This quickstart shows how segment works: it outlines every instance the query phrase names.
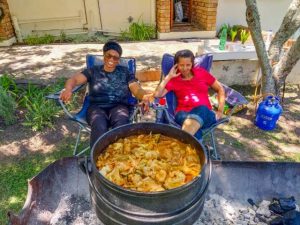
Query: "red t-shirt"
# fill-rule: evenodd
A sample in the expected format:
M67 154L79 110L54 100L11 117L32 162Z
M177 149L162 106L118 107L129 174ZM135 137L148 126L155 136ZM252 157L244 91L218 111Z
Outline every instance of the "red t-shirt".
M177 99L177 105L176 112L183 110L188 112L194 108L201 105L207 106L210 109L212 109L208 96L208 90L211 85L215 82L216 78L204 69L202 68L193 68L193 72L194 76L189 80L183 80L181 76L176 77L170 80L167 84L165 88L169 91L174 91Z

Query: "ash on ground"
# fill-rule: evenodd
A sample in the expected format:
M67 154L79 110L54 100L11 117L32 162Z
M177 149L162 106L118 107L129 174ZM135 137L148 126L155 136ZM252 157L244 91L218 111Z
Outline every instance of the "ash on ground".
M248 204L248 202L241 203L233 200L228 200L221 196L216 194L213 194L208 196L202 213L199 219L193 225L266 225L277 216L270 211L268 207L271 202L263 200L258 206ZM84 197L77 196L71 195L73 196L66 196L62 198L57 208L52 215L50 225L104 225L97 217L94 211L91 207L89 200Z
M242 203L232 200L228 200L221 196L216 194L214 194L209 196L205 203L205 206L199 219L194 225L230 225L266 225L270 223L274 219L278 216L269 210L270 201L263 200L260 204L256 205L251 205L246 201Z
M62 198L57 208L53 214L50 223L50 225L103 225L97 217L93 210L91 208L90 202L85 197L81 196L78 196L72 195L70 196L66 196Z

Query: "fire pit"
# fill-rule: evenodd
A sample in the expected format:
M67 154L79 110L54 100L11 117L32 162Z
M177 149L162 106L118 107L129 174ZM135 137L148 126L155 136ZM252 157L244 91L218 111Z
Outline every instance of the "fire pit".
M249 224L267 224L256 220L264 213L257 210L252 210L247 202L247 198L252 198L255 202L263 204L262 200L270 200L274 197L290 196L293 195L298 203L300 202L300 193L299 189L300 183L300 163L282 163L260 162L251 162L213 161L212 179L210 183L206 203L201 217L193 225L212 224L246 224L252 218L254 222ZM29 188L26 201L22 210L17 216L9 212L9 222L13 225L27 224L42 225L64 224L73 225L100 225L102 224L98 219L95 212L91 207L89 195L89 187L86 175L79 169L76 157L64 158L55 162L29 181Z

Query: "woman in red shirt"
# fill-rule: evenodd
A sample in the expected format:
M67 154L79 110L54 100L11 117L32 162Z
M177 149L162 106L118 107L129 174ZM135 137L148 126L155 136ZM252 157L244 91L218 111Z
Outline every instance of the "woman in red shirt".
M155 92L155 97L163 97L170 91L174 91L177 101L177 106L175 114L175 121L182 126L182 129L193 135L197 133L196 137L201 139L201 132L196 132L200 129L201 130L209 127L219 119L222 117L223 113L225 99L225 95L223 87L217 80L217 79L204 69L202 68L194 68L194 54L189 50L180 50L175 55L175 64L172 68L169 73L158 86ZM208 97L208 90L210 87L216 91L218 95L218 101L219 105L218 110L216 113L212 111L212 107Z

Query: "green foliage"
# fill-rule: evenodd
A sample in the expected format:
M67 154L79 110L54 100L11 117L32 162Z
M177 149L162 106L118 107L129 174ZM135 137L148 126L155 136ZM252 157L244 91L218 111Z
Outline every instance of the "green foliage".
M77 43L92 42L104 43L108 41L110 37L108 36L104 36L101 32L97 32L93 34L87 34L89 33L84 34L80 34L72 35L69 36L69 41L73 43Z
M27 112L25 115L25 121L23 125L31 127L33 131L36 131L41 130L45 127L53 127L53 122L54 118L58 116L59 109L57 105L52 101L46 100L45 97L45 93L43 92L39 92L36 94L31 98L30 99L26 96L24 96Z
M243 29L242 31L241 29L240 35L240 39L242 44L244 44L246 42L250 35L250 32L245 29Z
M51 92L56 89L53 85L45 88L41 88L31 84L28 84L27 88L24 90L23 95L20 101L19 100L19 105L27 109L25 116L25 121L23 125L31 127L33 131L41 130L45 127L52 127L53 125L54 118L57 117L60 109L54 102L45 98L45 96Z
M250 33L247 28L247 27L240 25L233 25L232 27L228 24L223 24L219 30L217 36L219 39L224 28L228 29L227 30L227 38L234 42L237 36L241 41L243 45L246 42L250 35Z
M21 107L26 108L28 101L34 98L40 91L38 87L34 85L29 83L26 88L23 88L22 91L20 98L19 102L18 100L18 105Z
M156 31L155 26L146 24L142 21L138 20L137 22L134 22L130 25L128 30L122 31L121 32L121 38L124 40L129 40L138 41L149 40L155 37L156 33Z
M13 97L17 98L19 93L19 89L14 79L11 75L4 73L6 74L1 75L0 78L0 87L2 87L5 91L10 93Z
M229 35L232 42L234 42L238 32L238 26L234 26L230 28L228 32L229 32Z
M70 42L71 41L70 37L68 37L64 31L61 31L60 34L56 39L58 42L63 43Z
M19 90L13 78L13 77L8 74L4 74L0 76L0 117L4 122L5 125L10 125L15 123L16 121L16 117L15 112L17 107L16 100L18 96L19 92Z
M0 86L0 103L1 101L0 108L0 119L2 119L3 120L5 125L10 125L15 123L16 119L15 110L16 112L16 103L14 99L5 89Z
M11 78L8 74L4 74L0 76L0 86L6 91L10 91L8 90L12 87L10 86L16 86L15 82L12 77Z
M51 43L76 43L93 42L104 43L108 41L111 37L107 36L104 36L103 33L99 32L93 33L94 34L89 33L79 34L71 34L67 35L64 31L61 31L59 35L55 37L55 36L48 34L46 34L42 36L36 35L38 34L29 35L24 39L24 43L30 45L50 44Z
M37 34L32 34L34 35L29 35L25 38L24 42L29 45L34 45L47 44L54 43L55 41L55 37L53 35L47 34L46 34L42 36L38 36Z
M63 88L65 82L65 78L61 78L55 83L47 87L41 88L31 84L29 84L25 90L21 99L19 102L19 105L27 109L25 116L25 122L22 124L25 126L29 126L34 131L41 130L46 127L53 127L55 117L58 117L61 109L53 100L48 100L44 97L48 95L48 94L57 92ZM79 105L79 94L74 94L71 103L68 104L68 109L71 110L77 109Z
M65 82L65 78L58 79L55 83L46 87L41 87L29 83L26 87L20 88L17 86L15 81L11 75L5 74L0 77L0 86L1 90L0 95L0 116L6 125L9 125L14 123L16 119L15 112L17 107L22 109L25 113L25 120L23 123L23 125L31 127L33 131L41 130L46 127L53 127L55 117L59 115L61 109L54 101L45 99L48 94L57 92L63 88ZM79 102L80 97L79 92L73 95L72 102L68 104L68 109L71 110L78 109L80 103Z
M6 125L13 124L16 120L15 112L17 107L25 109L25 121L23 124L26 126L30 126L34 131L39 130L45 127L52 127L54 118L58 115L60 109L53 101L49 101L44 97L50 93L58 92L57 91L62 89L64 83L64 79L60 79L54 84L48 87L44 87L42 88L32 84L28 84L26 88L18 88L14 79L10 75L6 74L0 77L0 86L1 90L0 95L0 116Z
M90 42L90 36L89 38L88 34L75 34L77 35L72 35L70 38L70 39L72 43L77 43Z
M227 37L228 37L230 29L230 25L228 24L223 24L219 30L217 36L219 38L220 38L223 30L224 29L228 30L227 31Z
M46 154L42 153L35 153L31 152L25 157L21 157L20 155L10 162L4 162L0 163L0 224L7 224L7 212L10 210L15 212L19 212L22 208L26 199L28 184L28 180L35 176L47 166L54 161L63 157L70 156L71 152L70 150L75 142L75 140L70 138L64 140L56 146L56 149L50 153Z

